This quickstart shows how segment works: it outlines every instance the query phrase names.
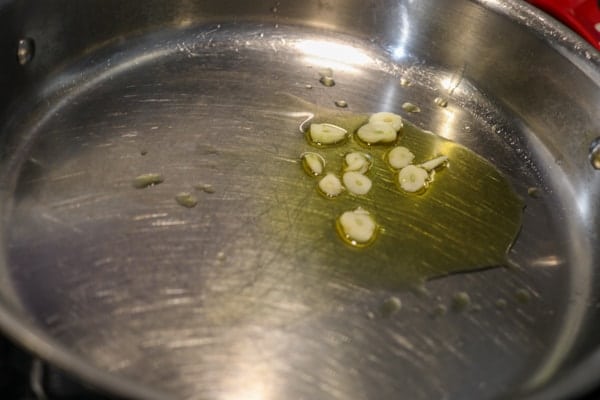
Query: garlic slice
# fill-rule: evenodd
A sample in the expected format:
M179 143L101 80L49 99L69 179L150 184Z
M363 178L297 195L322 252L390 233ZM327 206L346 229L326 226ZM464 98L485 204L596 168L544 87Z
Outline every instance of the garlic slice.
M399 131L403 127L403 123L402 118L400 115L388 112L379 112L371 115L369 119L369 123L386 123L392 126L393 130Z
M328 173L318 182L318 187L322 194L329 198L333 198L339 196L343 192L344 188L340 180L337 176L332 173Z
M347 132L345 129L335 125L326 123L320 124L314 123L310 125L310 137L312 141L316 144L320 145L324 145L335 144L341 142L347 138Z
M324 170L325 164L325 160L320 154L312 152L306 152L301 155L302 163L305 171L312 176L318 176L322 174Z
M357 246L358 245L365 245L372 241L375 237L377 226L375 221L368 211L367 211L359 207L352 211L346 211L338 218L337 223L338 231L341 237L350 244Z
M370 190L372 186L372 181L366 176L358 172L351 171L346 173L342 176L342 180L345 187L350 193L357 195L363 195L367 194Z
M431 171L443 165L447 162L448 158L447 156L439 156L435 158L420 164L420 166L428 171Z
M344 171L354 171L362 173L366 173L370 168L372 164L372 160L370 155L360 152L352 152L345 155L344 160L345 164Z
M400 169L405 167L409 165L413 162L415 156L407 147L399 146L394 148L387 154L388 162L393 168Z
M368 144L385 143L389 143L395 141L397 137L397 133L395 129L389 124L384 122L376 122L372 123L370 122L358 128L357 135L359 139Z
M426 187L428 183L429 175L427 171L423 168L412 165L408 165L400 170L398 177L398 181L402 189L408 192L417 192Z

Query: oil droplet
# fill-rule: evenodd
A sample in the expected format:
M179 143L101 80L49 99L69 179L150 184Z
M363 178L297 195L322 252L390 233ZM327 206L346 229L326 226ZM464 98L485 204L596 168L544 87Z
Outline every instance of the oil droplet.
M336 106L340 108L346 108L348 107L348 103L344 100L336 100L335 103Z
M452 301L452 306L454 310L458 311L462 311L469 307L471 300L469 294L465 292L458 292L453 296Z
M541 193L539 188L537 187L529 187L527 190L527 195L533 198L539 198Z
M400 310L402 306L401 300L395 296L391 296L382 303L380 307L380 312L383 317L389 317Z
M447 314L447 307L443 304L437 304L433 311L433 315L436 316L443 316Z
M515 292L515 299L520 303L524 304L528 303L531 299L531 295L530 292L525 289L520 289Z
M310 84L306 84L305 87L307 89L311 89L314 87Z
M600 170L600 137L597 137L592 143L590 149L589 157L592 167L597 170Z
M418 106L414 104L409 102L404 102L406 103L402 104L402 108L407 112L416 113L420 112L421 110Z
M196 206L198 202L198 199L190 193L188 192L179 192L175 197L175 199L179 205L180 205L187 208L192 208Z
M448 103L448 100L444 98L440 97L436 97L434 100L434 103L438 106L443 108L447 107Z
M278 8L275 6L274 5L271 9L272 14L273 13L277 13L278 12Z
M331 87L335 86L335 82L333 78L330 76L322 76L319 81L321 84L327 87Z
M195 189L198 190L211 194L216 192L213 186L209 184L199 184L194 186Z
M366 313L367 318L369 319L373 319L375 318L375 314L372 312L370 311Z
M501 298L500 298L496 300L495 305L497 308L502 309L506 308L508 304L506 300Z
M160 184L164 181L163 177L159 174L153 173L149 173L147 174L143 174L136 177L133 181L133 187L140 189Z
M217 260L221 261L225 260L226 256L224 252L220 251L222 252L218 252L216 256Z
M406 87L411 85L411 82L406 78L402 77L401 79L400 77L400 85Z

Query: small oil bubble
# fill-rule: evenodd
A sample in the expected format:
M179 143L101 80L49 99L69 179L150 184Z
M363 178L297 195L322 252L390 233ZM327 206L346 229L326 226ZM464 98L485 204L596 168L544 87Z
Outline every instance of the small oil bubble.
M375 314L372 312L370 311L366 313L366 317L369 319L371 319L371 320L375 318Z
M145 188L157 185L163 182L164 178L160 174L152 173L143 174L136 177L133 181L133 187L140 189Z
M216 192L213 186L209 184L199 184L194 186L195 189L201 191L211 194Z
M402 104L402 107L406 112L417 113L421 111L420 107L414 104L409 102L406 102Z
M436 97L434 100L434 103L438 106L443 108L447 107L448 103L448 100L444 98L440 97Z
M506 300L501 298L500 298L496 300L495 305L497 308L502 309L506 308L508 304Z
M198 202L198 199L190 193L188 192L179 192L175 197L176 202L180 205L187 208L192 208L196 206Z
M454 310L458 311L462 311L468 308L471 303L471 300L469 294L463 291L464 292L459 292L454 295L452 299L452 306Z
M437 304L434 309L433 311L433 315L437 317L446 315L448 310L447 311L447 307L443 304Z
M348 103L344 100L336 100L335 103L336 106L340 108L346 108L348 107Z
M400 310L402 306L401 300L395 296L391 296L382 303L380 308L380 312L383 317L389 317Z
M305 87L307 89L311 89L314 87L310 84L306 84Z
M531 295L530 292L525 289L519 289L515 291L515 298L519 303L524 304L528 303L531 299Z
M470 132L472 129L470 125L466 125L465 124L464 129L466 132Z
M401 79L400 77L400 85L406 87L411 85L410 79L409 81L407 78L402 77Z
M227 258L226 257L225 253L221 251L222 252L218 252L216 256L217 260L222 261L223 261Z
M331 87L335 86L335 82L333 78L330 76L322 76L319 80L319 82L323 85L327 87Z
M278 10L277 6L273 6L271 9L272 14L273 13L277 13L278 11Z
M541 192L539 188L537 187L529 187L527 190L527 195L533 198L539 198L541 194Z

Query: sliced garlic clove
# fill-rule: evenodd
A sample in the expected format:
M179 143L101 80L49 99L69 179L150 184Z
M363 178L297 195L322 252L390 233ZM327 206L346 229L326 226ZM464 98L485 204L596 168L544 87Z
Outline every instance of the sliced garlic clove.
M331 124L326 123L320 124L314 123L310 125L309 131L312 142L318 145L327 145L339 143L343 141L347 138L347 132L344 128Z
M398 177L398 181L402 189L408 192L417 192L423 189L427 186L428 182L429 176L428 172L423 168L412 165L408 165L400 170Z
M304 169L309 175L314 176L318 176L322 174L324 170L326 163L324 158L320 154L312 152L306 152L301 154L302 164Z
M435 158L420 164L420 166L428 171L431 171L443 165L447 162L448 158L447 156L439 156Z
M353 171L344 173L342 180L345 187L350 193L357 195L363 195L367 194L370 190L372 186L372 181L368 177L358 172Z
M392 126L395 131L399 131L403 126L403 121L401 116L393 113L387 112L379 112L371 115L369 119L369 123L386 123Z
M338 218L337 223L338 231L342 239L355 246L365 245L372 241L375 237L377 226L375 221L368 211L367 211L359 207L353 211L346 211Z
M344 188L340 180L337 176L332 173L328 173L319 181L318 186L319 189L322 194L329 198L333 198L339 196L343 192Z
M391 125L386 123L380 122L376 122L374 123L368 123L362 126L358 129L357 134L358 138L367 144L385 143L389 143L395 141L397 137L397 133Z
M387 154L388 162L393 168L400 169L405 167L409 165L413 162L415 156L407 147L399 146L394 148Z
M344 160L345 164L344 171L354 171L362 173L366 173L370 168L372 164L372 160L370 155L360 152L352 152L345 155Z

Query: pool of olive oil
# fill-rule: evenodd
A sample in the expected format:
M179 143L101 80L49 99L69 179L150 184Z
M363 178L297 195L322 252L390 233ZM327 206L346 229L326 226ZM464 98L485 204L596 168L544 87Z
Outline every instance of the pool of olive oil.
M374 182L371 191L361 197L346 192L332 200L321 196L316 188L320 177L308 176L299 163L297 170L297 181L306 195L301 218L294 229L304 230L297 237L306 238L312 256L332 274L342 276L358 284L395 288L417 284L425 280L450 274L496 266L507 265L507 254L520 229L524 202L515 192L505 176L488 161L463 146L432 133L424 131L405 121L396 141L392 144L367 146L353 135L359 127L368 121L369 115L319 109L311 122L319 123L328 122L344 128L349 132L348 139L336 145L320 146L312 144L306 136L298 155L305 151L313 151L322 155L326 162L324 173L331 172L342 176L344 155L355 150L370 154L374 163L366 175ZM434 172L433 180L424 192L417 194L403 191L397 183L397 171L391 168L386 161L386 153L397 145L407 147L415 156L415 165L444 154L449 158L448 164ZM336 232L335 221L343 212L356 209L359 205L373 215L379 228L376 240L368 246L359 248L349 245ZM304 123L302 128L307 129L311 123Z

